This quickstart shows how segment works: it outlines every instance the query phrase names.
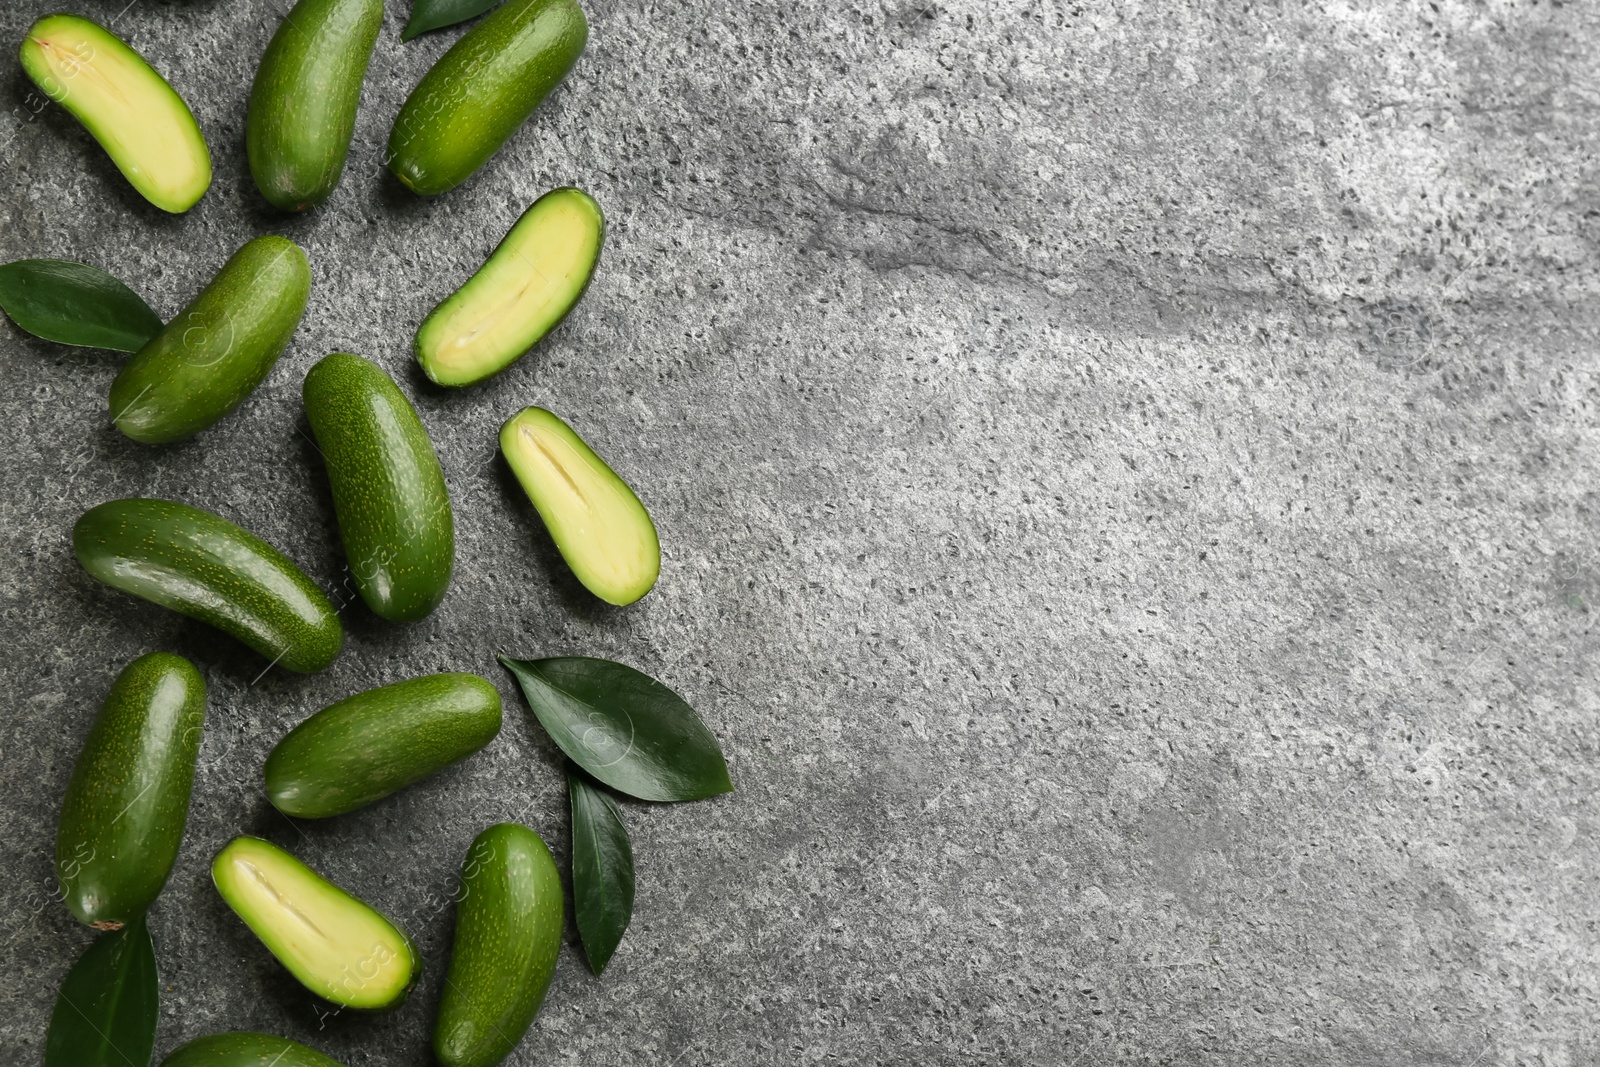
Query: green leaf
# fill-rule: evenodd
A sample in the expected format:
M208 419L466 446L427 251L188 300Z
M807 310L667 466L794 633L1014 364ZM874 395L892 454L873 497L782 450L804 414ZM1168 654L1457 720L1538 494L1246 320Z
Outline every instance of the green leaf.
M402 41L408 41L423 33L453 25L481 14L496 6L501 0L415 0L410 18L402 33Z
M635 883L631 844L616 801L610 794L588 782L581 774L568 770L572 825L572 880L577 924L592 971L601 975L630 923L633 908Z
M0 306L21 329L47 340L70 345L134 352L163 329L161 320L137 294L111 275L92 266L69 261L37 259L17 261L0 266Z
M601 782L622 793L648 801L693 801L733 790L718 742L689 705L665 685L627 666L602 659L574 657L519 661L500 655L500 662L514 674L527 700L543 727L566 755Z
M121 930L100 935L71 969L61 988L48 1026L44 1067L149 1067L158 1015L158 981L153 946L145 920L140 917Z

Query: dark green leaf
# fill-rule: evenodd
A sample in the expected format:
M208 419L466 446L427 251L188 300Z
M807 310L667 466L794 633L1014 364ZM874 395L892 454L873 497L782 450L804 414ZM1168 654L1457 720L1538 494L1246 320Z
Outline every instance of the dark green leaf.
M138 295L113 276L94 267L68 260L19 260L0 267L0 306L20 328L38 337L63 344L135 352L163 328L161 320Z
M408 41L423 33L453 25L474 17L496 6L501 0L415 0L410 18L402 33L402 41Z
M46 1038L45 1067L150 1067L158 1012L158 984L153 946L144 918L139 918L121 930L100 935L68 973L55 1004Z
M725 761L716 740L689 705L665 685L625 665L601 659L573 657L538 660L514 660L502 655L499 661L512 672L541 724L566 755L603 783L624 794L649 801L680 801L700 799L733 790Z
M577 924L592 971L597 975L604 970L630 923L633 907L635 884L630 841L615 799L608 793L586 781L580 773L568 771L572 824L572 881Z

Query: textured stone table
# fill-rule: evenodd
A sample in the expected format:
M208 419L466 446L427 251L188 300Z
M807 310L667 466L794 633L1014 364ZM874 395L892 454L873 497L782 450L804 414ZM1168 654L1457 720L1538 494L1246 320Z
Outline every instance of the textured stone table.
M627 808L641 879L634 925L602 981L570 946L517 1064L1067 1064L1072 1063L1579 1064L1598 1058L1596 629L1600 194L1596 10L1589 4L1288 5L1002 2L697 4L591 0L592 47L566 87L470 186L425 202L381 174L381 146L404 95L459 30L400 45L403 4L390 3L342 190L308 219L276 216L254 193L242 156L247 84L287 0L137 0L116 23L194 103L217 157L214 189L188 217L167 218L139 200L62 110L31 117L8 44L0 252L82 259L115 269L169 317L247 237L279 231L309 249L317 285L297 341L248 405L191 443L152 450L119 438L103 410L116 358L0 333L3 580L0 1061L37 1063L55 987L88 937L50 897L55 812L79 744L114 672L141 651L170 648L202 664L213 698L187 840L153 920L164 988L158 1051L215 1028L256 1028L302 1038L356 1066L423 1064L452 926L443 896L472 836L490 821L521 819L568 852L561 764L492 655L596 653L654 672L694 702L725 745L739 792L703 805ZM67 533L81 510L116 495L166 495L212 508L265 535L332 587L342 568L327 490L297 399L306 368L340 348L378 359L413 396L440 450L457 506L460 557L452 595L426 623L396 628L350 608L348 652L322 676L290 677L204 629L96 586L73 563ZM291 827L261 797L260 762L281 732L327 702L365 687L444 668L485 673L508 700L503 736L472 761L362 813ZM567 182L592 191L612 222L604 265L580 310L534 354L485 387L449 394L427 387L409 360L410 333L541 191ZM239 831L265 834L395 915L418 940L426 971L409 1002L393 1015L324 1017L214 895L208 857ZM562 412L641 490L664 536L664 578L639 606L607 610L574 585L496 456L496 426L529 402ZM13 43L48 4L17 1L0 12L0 39ZM128 0L80 0L77 10L110 21Z

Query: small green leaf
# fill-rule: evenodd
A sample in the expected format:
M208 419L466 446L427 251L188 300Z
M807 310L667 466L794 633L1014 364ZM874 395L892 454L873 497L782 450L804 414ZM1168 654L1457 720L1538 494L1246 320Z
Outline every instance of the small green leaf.
M0 306L20 328L38 337L63 344L135 352L162 329L162 321L137 294L113 276L94 267L68 260L19 260L0 266Z
M410 18L402 33L402 41L408 41L423 33L453 25L474 17L496 6L501 0L415 0Z
M616 801L610 794L588 782L580 773L568 770L572 825L572 881L577 924L592 971L601 975L630 923L633 908L635 881L630 841Z
M145 920L140 917L121 930L100 935L71 969L61 988L48 1026L44 1067L148 1067L153 1049L158 1012L158 981L153 946Z
M500 655L500 662L512 672L540 723L566 755L601 782L622 793L648 801L684 801L704 798L733 790L725 761L715 738L688 704L665 685L625 665L596 658L572 657L520 661Z

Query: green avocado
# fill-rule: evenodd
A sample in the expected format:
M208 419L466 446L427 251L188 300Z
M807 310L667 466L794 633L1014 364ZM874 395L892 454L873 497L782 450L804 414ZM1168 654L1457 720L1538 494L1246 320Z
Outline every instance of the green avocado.
M342 647L343 630L332 604L306 575L285 556L254 535L212 513L180 503L156 499L132 498L106 502L86 512L73 527L73 546L79 562L89 574L104 583L220 629L288 670L303 673L318 672L333 662Z
M633 491L566 423L544 408L528 407L506 422L500 433L501 450L539 514L561 554L577 578L595 595L614 605L627 605L643 597L654 586L660 571L660 547L653 521Z
M553 976L562 940L564 917L563 889L553 857L540 835L518 823L492 825L477 836L463 867L453 951L434 1034L434 1053L444 1067L491 1067L505 1059L522 1039L538 1011Z
M109 406L113 424L135 441L153 444L177 441L203 430L236 409L264 379L290 341L304 313L312 281L306 253L287 238L264 235L239 248L201 293L127 362L111 386Z
M44 94L70 111L98 142L137 191L158 208L173 214L186 212L203 197L212 180L210 152L190 109L170 84L131 47L99 24L78 16L57 13L40 19L29 29L20 50L21 66Z
M170 1053L159 1067L344 1067L340 1062L297 1042L284 1038L257 1032L238 1031L208 1035L192 1040Z
M437 385L462 386L488 379L519 359L565 318L586 291L597 265L605 235L605 220L598 202L580 190L566 186L544 194L525 212L482 267L459 289L428 315L416 334L414 351L423 370Z
M326 465L349 570L363 599L376 614L391 621L416 621L429 615L445 596L454 568L454 526L452 508L440 463L416 411L392 379L374 363L349 353L335 353L321 360L307 375L302 392L304 407Z
M331 195L342 177L355 122L363 82L383 18L383 0L299 0L280 24L260 62L250 96L245 142L252 176L263 197L280 209L299 212L321 204Z
M66 906L80 921L98 929L118 929L142 915L162 890L173 866L185 828L206 709L206 685L196 668L182 656L152 652L133 661L115 679L80 753L65 797L56 842L56 869Z
M285 850L255 837L239 836L220 851L212 863L212 880L224 900L271 952L306 988L334 1004L357 1010L386 1010L400 1005L417 976L419 962L410 939L377 910L328 881Z
M374 802L478 751L498 734L503 716L499 692L486 680L473 674L447 673L416 678L360 693L327 707L300 724L276 745L266 761L264 774L268 799L282 812L293 817L322 818L349 812Z
M450 47L412 92L398 114L389 139L388 167L404 185L420 195L436 195L461 184L493 156L569 73L584 50L589 29L583 12L575 0L507 0Z

